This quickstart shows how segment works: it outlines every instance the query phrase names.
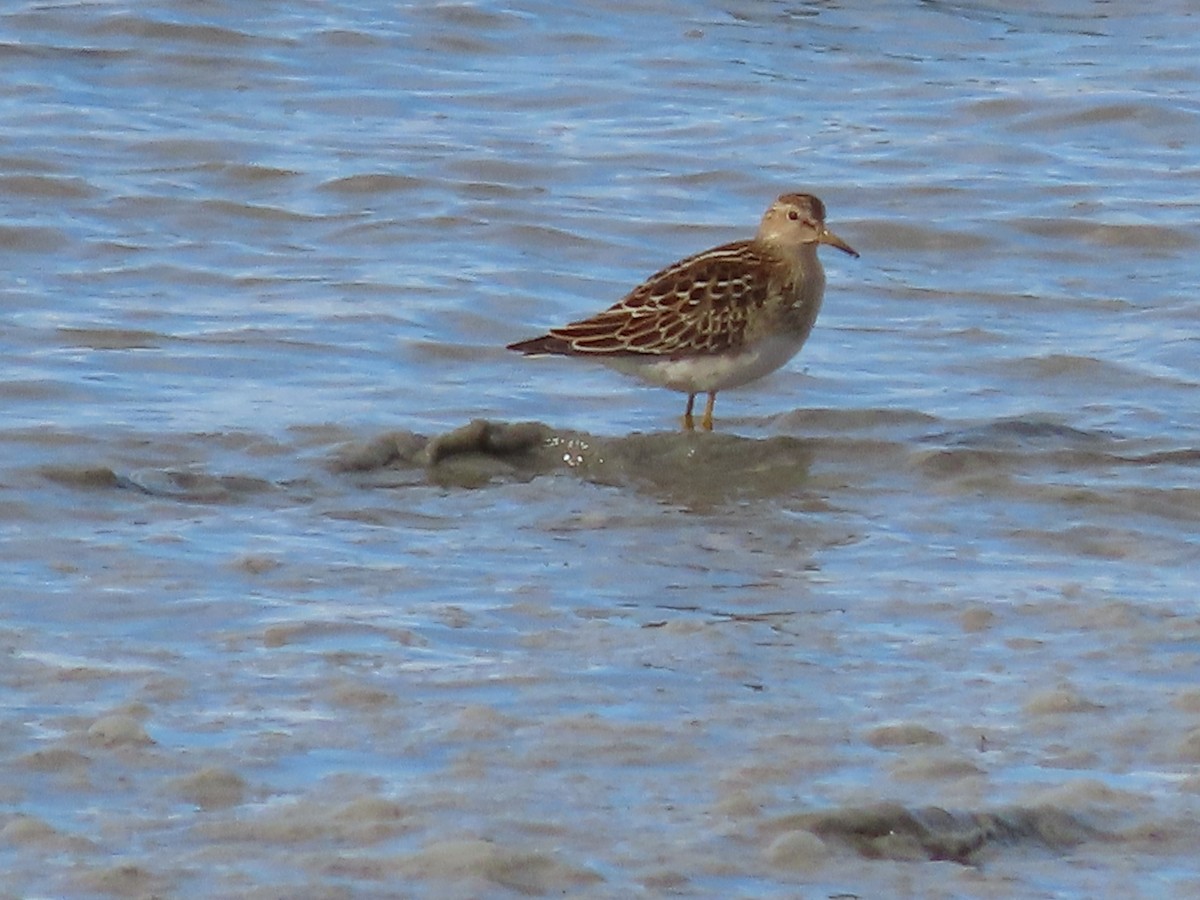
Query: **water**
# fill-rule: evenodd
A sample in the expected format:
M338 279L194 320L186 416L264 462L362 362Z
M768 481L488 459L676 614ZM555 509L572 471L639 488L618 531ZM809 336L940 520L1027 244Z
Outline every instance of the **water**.
M1121 896L1194 896L1200 749L1200 523L1196 271L1200 60L1194 4L685 4L15 3L0 14L1 349L0 572L3 576L0 864L9 896ZM861 259L828 253L826 307L803 354L766 381L720 396L715 435L677 434L681 397L567 360L523 361L502 345L607 304L666 262L751 231L769 200L784 190L813 190Z

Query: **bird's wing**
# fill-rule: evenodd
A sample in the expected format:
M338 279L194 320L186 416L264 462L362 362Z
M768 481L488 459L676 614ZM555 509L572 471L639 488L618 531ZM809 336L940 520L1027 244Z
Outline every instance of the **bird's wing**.
M750 241L739 241L697 254L656 273L610 308L594 316L551 330L536 342L542 342L540 351L573 355L648 355L669 357L716 353L741 344L750 310L767 302L771 267Z

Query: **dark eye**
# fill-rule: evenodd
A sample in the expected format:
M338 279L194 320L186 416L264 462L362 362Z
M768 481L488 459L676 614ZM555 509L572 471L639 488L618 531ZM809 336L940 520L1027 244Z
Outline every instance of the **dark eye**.
M788 214L788 218L793 221L799 220L799 213L795 210L789 210Z

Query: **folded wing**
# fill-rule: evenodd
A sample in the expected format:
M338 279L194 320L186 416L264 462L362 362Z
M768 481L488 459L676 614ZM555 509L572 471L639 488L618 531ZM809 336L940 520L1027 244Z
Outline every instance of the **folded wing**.
M681 261L653 275L614 306L591 317L552 329L543 336L512 344L508 348L527 354L577 355L581 356L650 355L669 358L722 352L742 344L750 309L762 306L768 298L772 268L750 241L741 241L718 247Z

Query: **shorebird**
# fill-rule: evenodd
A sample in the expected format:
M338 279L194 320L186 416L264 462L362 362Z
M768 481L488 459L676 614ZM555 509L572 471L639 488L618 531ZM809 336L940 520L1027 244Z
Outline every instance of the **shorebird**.
M859 253L825 226L825 205L814 195L789 192L778 197L765 212L754 238L724 244L678 261L649 277L613 306L593 316L551 329L541 336L507 345L509 349L528 355L558 355L591 358L630 376L688 394L683 423L688 431L694 428L693 408L697 393L708 394L700 428L711 431L716 392L755 381L783 365L801 349L815 323L822 301L826 276L817 255L818 244L827 244L858 258Z

